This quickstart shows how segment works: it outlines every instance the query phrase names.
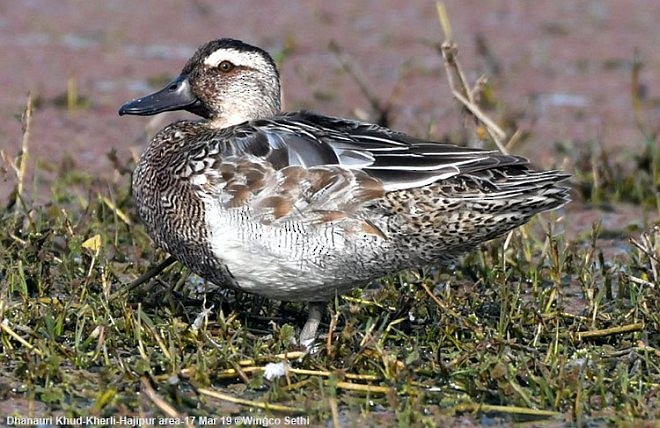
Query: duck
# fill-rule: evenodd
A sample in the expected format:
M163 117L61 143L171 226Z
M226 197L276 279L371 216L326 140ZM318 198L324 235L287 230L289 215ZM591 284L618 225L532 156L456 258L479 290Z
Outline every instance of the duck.
M204 43L185 64L180 74L161 90L121 105L119 115L150 115L183 109L200 117L196 120L181 120L168 125L153 137L140 156L132 178L133 195L140 219L154 242L197 275L217 285L282 301L306 302L310 313L298 339L303 345L314 343L325 306L335 297L390 274L409 269L450 263L478 246L528 222L535 214L561 207L569 201L568 174L558 170L535 170L524 157L424 140L371 123L302 111L282 112L279 70L267 51L235 39L223 38Z

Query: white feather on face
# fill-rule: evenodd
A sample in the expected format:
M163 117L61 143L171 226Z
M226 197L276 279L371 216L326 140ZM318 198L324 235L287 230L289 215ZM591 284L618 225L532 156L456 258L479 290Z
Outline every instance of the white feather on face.
M253 52L240 51L233 49L221 48L212 53L205 58L204 64L213 67L217 66L224 61L228 61L237 66L244 66L260 70L272 69L272 65L267 60L257 53Z
M221 78L212 73L203 77L219 83L212 100L206 100L218 114L208 123L217 128L222 128L238 124L253 119L272 116L280 110L279 76L274 64L266 52L237 49L230 47L221 47L207 55L203 60L203 65L210 69L215 69L224 61L228 61L238 68L237 73L228 73Z

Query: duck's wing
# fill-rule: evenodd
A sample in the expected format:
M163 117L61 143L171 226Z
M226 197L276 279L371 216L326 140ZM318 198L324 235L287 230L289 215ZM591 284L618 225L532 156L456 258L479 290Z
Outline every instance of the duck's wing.
M252 121L222 130L201 145L205 153L190 158L206 159L203 163L185 168L193 173L191 180L198 188L201 196L214 198L228 208L247 206L265 223L304 219L313 222L342 221L354 228L371 230L373 225L354 221L360 208L392 191L420 187L437 181L446 182L448 186L459 186L450 192L458 198L507 198L531 192L540 187L550 187L565 177L555 172L533 172L528 169L526 159L490 151L424 141L371 124L299 112L284 114L273 118ZM383 234L375 229L374 234Z
M265 157L277 168L292 165L307 167L322 165L337 165L350 170L360 170L382 182L385 190L390 191L418 187L461 174L473 174L493 169L509 168L527 170L527 159L517 156L505 155L496 151L481 150L425 141L372 124L302 112L284 114L273 119L254 121L233 129L236 148L262 154L269 152Z

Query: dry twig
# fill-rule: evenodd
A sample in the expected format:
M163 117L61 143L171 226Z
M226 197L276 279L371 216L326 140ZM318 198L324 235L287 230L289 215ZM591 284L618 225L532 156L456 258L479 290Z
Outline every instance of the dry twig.
M478 123L482 123L490 137L502 153L508 154L507 147L511 147L520 136L515 134L505 145L506 133L480 109L475 100L483 89L486 81L485 77L478 78L474 88L470 88L461 66L457 58L458 54L458 48L456 44L451 41L451 25L443 3L436 2L439 20L445 35L445 41L441 44L440 49L443 59L449 85L453 95L475 119Z
M295 413L304 413L306 409L275 404L255 401L237 398L227 394L205 388L201 388L196 391L201 394L209 396L220 400L242 405L268 410Z
M177 419L185 423L186 427L192 428L194 426L188 422L186 417L182 415L173 407L159 396L152 386L147 376L142 376L141 379L142 390L147 397L164 413L170 418Z

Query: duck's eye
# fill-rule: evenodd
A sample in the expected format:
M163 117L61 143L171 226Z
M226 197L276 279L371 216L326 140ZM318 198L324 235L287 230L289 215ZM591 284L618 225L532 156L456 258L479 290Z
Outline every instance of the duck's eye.
M234 69L235 66L234 65L232 62L225 60L221 62L220 62L218 66L218 69L223 72L229 72Z

